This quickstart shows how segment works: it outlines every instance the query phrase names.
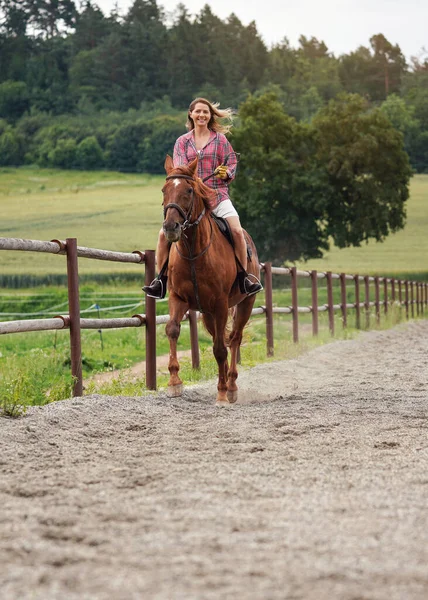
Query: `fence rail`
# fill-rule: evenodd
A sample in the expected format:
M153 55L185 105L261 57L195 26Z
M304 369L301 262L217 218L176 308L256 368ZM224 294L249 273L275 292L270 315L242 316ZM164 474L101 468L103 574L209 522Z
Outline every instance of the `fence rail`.
M334 313L340 310L343 328L347 328L348 310L355 310L356 327L361 328L361 312L365 312L365 326L369 328L370 316L369 309L374 307L377 324L381 317L381 306L386 316L392 304L397 304L405 309L405 317L423 314L428 304L428 283L396 279L386 277L300 270L294 267L274 267L268 262L260 264L264 276L265 292L265 305L254 309L252 315L266 314L266 356L274 356L274 337L273 314L292 314L293 342L299 342L299 314L312 314L312 335L317 336L319 328L318 313L328 312L329 329L332 336L335 332ZM68 298L69 314L50 318L0 322L0 334L70 329L71 372L74 379L73 396L80 396L83 392L81 337L81 329L107 329L145 326L146 345L146 387L152 390L156 390L156 326L170 320L168 315L156 316L156 304L154 298L146 297L146 313L126 318L92 319L81 318L79 295L78 258L113 261L118 262L144 264L146 285L155 278L155 254L153 250L137 251L130 253L117 252L78 246L76 238L68 238L64 241L59 240L43 241L14 238L0 238L0 250L44 252L66 256L67 264ZM291 306L274 307L272 275L285 275L291 277ZM197 322L200 316L197 311L188 311L183 320L189 319L192 363L193 368L199 368L199 353L197 329ZM311 306L298 306L298 278L311 278ZM320 305L318 301L318 282L321 278L326 280L327 303ZM333 280L339 280L341 303L334 303ZM347 302L347 284L353 282L355 302ZM370 300L371 283L374 287L375 301ZM364 288L364 300L361 301L360 282ZM381 287L384 292L381 301Z

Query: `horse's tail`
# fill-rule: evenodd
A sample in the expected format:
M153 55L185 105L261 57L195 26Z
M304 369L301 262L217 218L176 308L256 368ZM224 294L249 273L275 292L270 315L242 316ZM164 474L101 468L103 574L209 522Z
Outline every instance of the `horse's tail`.
M226 346L230 346L231 340L232 342L231 337L233 329L233 321L236 309L236 306L232 306L234 307L229 308L228 314L228 318L225 330L225 333L224 337Z

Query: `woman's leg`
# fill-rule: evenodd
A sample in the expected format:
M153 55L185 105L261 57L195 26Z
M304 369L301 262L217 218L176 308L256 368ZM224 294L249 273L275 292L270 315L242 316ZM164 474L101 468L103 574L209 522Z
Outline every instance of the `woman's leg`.
M235 253L240 264L240 267L238 273L238 279L241 291L249 295L255 294L263 289L263 288L259 280L253 276L248 277L247 270L247 247L243 231L241 226L239 217L237 216L226 217L226 219L229 223L235 245ZM243 272L241 269L242 266Z
M160 272L168 258L169 255L170 245L166 239L162 228L159 233L156 251L156 260L158 273Z
M148 295L157 299L165 298L167 285L167 271L164 267L168 259L170 247L170 245L166 239L162 229L161 229L159 233L156 251L156 259L158 271L158 275L154 281L148 286L145 286L141 289Z
M240 220L238 216L232 216L226 218L227 222L229 223L235 245L235 252L239 262L244 270L248 269L247 268L247 250L246 243L241 225Z

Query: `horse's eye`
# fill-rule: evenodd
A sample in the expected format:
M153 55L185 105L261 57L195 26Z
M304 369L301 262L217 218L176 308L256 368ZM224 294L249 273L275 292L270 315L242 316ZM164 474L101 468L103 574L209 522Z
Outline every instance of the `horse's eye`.
M187 191L188 194L191 194L193 192L193 188L189 187Z

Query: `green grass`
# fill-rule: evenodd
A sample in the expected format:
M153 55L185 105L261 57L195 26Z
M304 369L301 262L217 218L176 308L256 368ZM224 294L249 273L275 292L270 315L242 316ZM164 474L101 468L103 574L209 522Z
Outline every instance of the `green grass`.
M0 168L0 201L2 213L0 236L42 240L61 239L76 237L79 245L125 252L155 248L158 232L162 217L161 198L162 176L108 172L86 172L31 168ZM337 249L333 246L323 259L296 263L299 268L338 272L387 275L400 275L428 274L425 258L428 252L428 175L416 175L411 182L410 197L407 207L407 223L403 230L389 236L384 243L369 242L358 248ZM66 274L65 257L26 252L2 252L0 256L1 275L25 275ZM142 266L82 259L79 263L80 276L122 273L127 276L142 273Z
M382 244L372 241L358 248L351 248L339 249L333 246L324 258L305 262L298 262L297 267L304 269L316 269L320 271L345 272L349 274L374 274L391 276L396 275L404 276L411 278L418 274L428 280L428 266L426 258L428 254L428 175L416 175L411 179L410 197L407 203L407 221L404 229L389 236Z
M20 169L0 169L0 199L2 214L0 236L45 240L77 237L78 245L126 252L154 248L162 216L160 191L164 177L102 172L82 172L24 168ZM41 404L69 396L72 388L68 331L19 334L0 336L0 407L6 415L17 416L28 405ZM417 176L412 180L406 228L380 244L371 243L361 248L340 250L333 248L323 260L299 264L299 268L338 272L404 276L428 279L428 269L424 261L428 250L428 176ZM79 263L80 278L120 274L108 284L89 283L81 286L81 310L85 311L95 304L100 305L102 317L124 317L145 311L141 287L145 267L82 259ZM144 328L99 331L82 330L82 343L84 378L100 372L124 368L145 359ZM67 310L67 286L45 286L36 288L0 289L0 320L28 318L37 313L65 314ZM301 341L295 345L292 340L290 315L274 316L275 359L293 357L313 347L331 341L326 314L320 313L320 334L317 339L311 336L310 315L299 315ZM18 276L21 286L26 276L66 275L65 257L37 253L0 251L0 275ZM265 317L255 317L247 328L241 355L244 368L266 360ZM181 362L183 378L186 383L215 376L216 366L212 356L211 340L200 325L201 371L193 371L189 359ZM139 395L146 392L144 379L134 381L123 374L101 385L89 384L86 392ZM289 277L277 278L278 286L274 291L274 305L290 306ZM353 312L349 311L347 330L343 330L339 312L335 315L336 337L342 339L356 335ZM168 354L169 349L163 326L158 327L157 355ZM299 287L299 306L312 304L306 278ZM183 324L178 349L188 349L190 345L188 324ZM382 312L381 327L390 327L398 321L397 309L385 319ZM326 289L320 280L319 304L326 303ZM347 291L348 301L353 302L353 285L348 281ZM167 303L156 304L158 314L167 313ZM339 285L334 281L335 303L340 303ZM158 383L161 388L167 384L167 375L159 375ZM265 304L263 293L256 298L256 306ZM371 327L379 327L371 311ZM114 308L125 304L132 305L117 312ZM95 311L81 316L97 317ZM129 275L135 278L133 282L125 281Z
M0 200L2 216L0 228L0 236L48 241L54 239L77 238L78 245L109 250L128 252L155 248L158 233L162 218L161 201L161 190L163 177L145 175L102 172L80 172L29 168L17 169L2 168L0 172ZM48 273L61 274L66 272L65 257L31 252L7 251L0 256L2 274L21 274L42 275ZM79 263L79 273L83 275L89 273L143 273L143 266L82 259Z

